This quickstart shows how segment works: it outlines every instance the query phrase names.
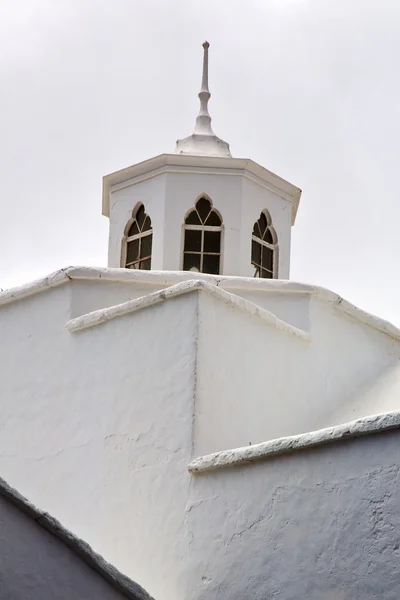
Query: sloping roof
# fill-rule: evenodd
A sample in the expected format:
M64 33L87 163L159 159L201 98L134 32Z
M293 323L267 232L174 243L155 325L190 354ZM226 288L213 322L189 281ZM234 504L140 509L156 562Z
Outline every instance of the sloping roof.
M32 504L17 491L8 485L4 480L0 478L0 495L56 537L67 546L89 566L108 582L113 588L130 600L152 600L151 596L139 585L120 572L92 549L88 544L63 527L61 523L46 512L39 509Z

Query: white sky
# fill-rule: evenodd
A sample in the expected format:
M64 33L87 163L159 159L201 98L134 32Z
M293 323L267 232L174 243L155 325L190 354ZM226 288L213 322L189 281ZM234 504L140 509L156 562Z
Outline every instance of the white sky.
M160 153L174 151L176 138L191 134L198 107L197 95L201 79L202 41L210 40L210 109L215 133L230 143L233 156L251 158L304 190L293 235L291 279L327 286L358 305L400 325L399 236L400 203L397 186L400 122L400 0L119 0L1 0L0 5L0 163L1 167L0 288L10 287L71 264L106 266L108 222L101 214L101 176Z

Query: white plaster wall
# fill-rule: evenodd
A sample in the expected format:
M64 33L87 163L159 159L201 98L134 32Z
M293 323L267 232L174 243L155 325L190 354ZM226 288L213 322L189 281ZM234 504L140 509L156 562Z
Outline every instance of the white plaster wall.
M285 600L397 600L400 596L400 580L398 571L400 518L398 492L400 484L398 452L400 432L391 432L262 461L251 465L220 470L193 477L187 511L187 527L190 532L190 545L188 553L188 588L184 597L188 600L262 598Z
M215 174L195 173L167 173L167 212L165 226L164 269L173 270L182 270L183 230L184 217L189 210L194 207L195 202L203 193L211 198L213 205L221 214L224 226L222 245L222 265L221 274L239 274L238 269L240 257L239 252L240 210L241 188L241 177L233 175L222 175L217 172Z
M245 178L239 173L225 174L217 169L213 172L206 172L199 168L197 172L171 171L138 183L133 182L122 189L114 189L111 196L109 250L109 267L118 267L121 263L121 242L125 227L137 202L143 202L154 226L152 269L159 269L175 271L182 270L183 232L184 217L202 194L209 195L215 208L221 213L223 221L222 254L221 274L227 275L254 276L254 270L251 265L251 237L254 224L263 209L267 209L270 213L279 239L279 277L283 279L288 278L290 265L291 203L258 184Z
M313 298L311 302L311 342L307 342L287 333L271 328L256 317L248 315L205 294L200 294L200 304L195 433L195 454L199 455L260 442L280 437L314 430L343 422L340 415L349 413L348 406L352 404L352 419L368 414L362 403L353 401L361 391L399 363L399 345L394 340L340 312L329 303ZM378 396L367 407L375 413L388 404L385 397ZM399 407L399 400L392 394L391 403Z
M122 600L128 596L115 589L69 548L30 517L0 497L0 557L1 571L0 600Z
M296 510L294 491L280 499L281 481L291 480L283 465L276 476L255 466L247 468L261 481L220 479L210 474L191 480L186 467L194 455L325 426L367 412L378 412L388 398L398 409L398 341L346 315L328 302L304 294L241 290L247 295L310 330L312 339L310 343L274 328L262 321L205 294L196 292L73 334L64 327L70 317L165 286L170 275L162 274L156 284L74 280L48 291L0 307L2 377L0 383L0 474L35 503L48 510L123 571L142 584L153 596L167 600L214 597L216 582L221 581L221 591L232 577L232 595L241 589L233 571L254 573L253 588L249 582L249 597L269 597L258 593L266 558L260 566L239 542L243 529L253 530L268 497L262 484L278 490L263 531L269 561L270 548L297 572L305 563L307 541L329 557L329 547L313 525L308 539L305 521L298 539L295 524L282 539L285 551L266 538L272 518L284 523L289 508L296 524L302 516L309 497L302 493ZM324 505L321 524L337 501L336 495L315 496L310 482L310 506ZM324 468L309 461L294 470L304 480ZM383 395L370 396L364 406L362 396L384 378ZM289 539L302 548L290 555ZM232 548L218 545L218 540L231 539ZM275 462L282 466L289 457ZM215 504L203 503L215 497ZM384 448L379 460L385 462ZM333 460L326 454L323 463ZM211 514L203 515L203 505Z
M298 292L294 293L288 293L276 291L272 292L268 292L248 288L244 289L229 289L228 291L246 299L271 312L280 319L296 327L309 332L311 328L310 317L310 310L311 294ZM225 290L227 286L222 283L221 286Z
M113 306L151 293L168 286L160 281L158 285L150 284L144 282L137 285L127 282L91 281L71 280L71 317L76 317L99 309Z
M151 218L153 230L152 263L152 269L163 269L164 230L165 216L166 176L161 174L152 178L118 189L112 190L110 204L110 215L108 267L121 267L121 257L122 241L126 225L132 217L132 212L138 202L143 203L147 212Z
M153 309L119 319L72 335L64 328L69 315L70 288L69 284L3 307L0 311L0 326L3 337L0 353L2 376L0 384L1 427L0 444L0 474L36 504L47 510L89 543L107 559L143 585L156 597L171 599L180 598L186 548L182 535L189 480L187 465L191 457L197 323L197 295L176 299Z
M177 282L186 279L193 279L193 273L175 273L173 280L170 273L164 273L160 272L156 279L151 282L134 280L130 281L108 281L104 278L91 280L81 280L75 279L71 280L71 316L76 317L95 310L112 306L164 289ZM196 274L196 278L201 277L207 281L218 283L218 286L251 301L274 314L279 318L292 325L308 331L310 330L310 293L290 293L252 289L251 287L238 287L232 288L224 282L210 276Z

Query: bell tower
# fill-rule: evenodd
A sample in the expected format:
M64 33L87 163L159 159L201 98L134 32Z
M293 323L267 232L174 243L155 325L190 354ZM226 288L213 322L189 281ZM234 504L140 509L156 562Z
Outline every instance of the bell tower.
M211 96L208 84L208 63L209 43L204 41L202 81L199 94L200 108L192 135L176 142L175 154L163 154L108 175L103 178L103 214L110 218L108 266L113 267L176 271L183 270L225 275L288 279L290 270L291 228L295 221L301 190L249 159L233 158L228 143L216 136L212 128L208 105Z

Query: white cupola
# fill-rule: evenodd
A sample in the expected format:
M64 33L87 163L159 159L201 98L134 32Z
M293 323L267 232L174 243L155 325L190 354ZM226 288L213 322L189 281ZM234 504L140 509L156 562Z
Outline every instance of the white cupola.
M214 274L289 279L290 259L291 227L294 223L301 194L301 190L250 160L232 157L228 144L214 134L208 109L210 94L208 84L208 58L209 42L204 42L202 85L199 93L200 109L193 134L177 142L174 154L163 154L108 175L103 178L103 214L110 218L108 266L140 269L197 271Z

